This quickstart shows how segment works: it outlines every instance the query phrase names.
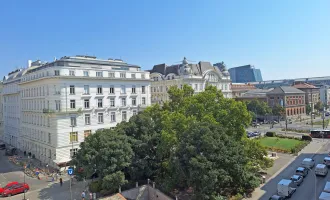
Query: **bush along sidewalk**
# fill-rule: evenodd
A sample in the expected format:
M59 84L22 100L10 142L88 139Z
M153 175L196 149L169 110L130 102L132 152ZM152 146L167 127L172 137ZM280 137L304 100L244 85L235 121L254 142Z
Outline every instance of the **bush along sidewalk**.
M282 153L287 153L296 154L302 150L305 147L312 141L312 138L310 136L306 135L304 135L300 138L292 136L280 135L276 135L276 133L274 132L267 132L265 135L265 137L274 137L279 138L275 140L286 139L296 140L300 141L300 142L290 149L286 149L278 147L266 147L268 150L277 152Z

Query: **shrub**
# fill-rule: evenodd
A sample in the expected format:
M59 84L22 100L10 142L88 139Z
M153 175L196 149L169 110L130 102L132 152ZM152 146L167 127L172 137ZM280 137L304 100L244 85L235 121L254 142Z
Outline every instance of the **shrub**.
M276 133L274 132L266 132L265 136L266 135L268 137L275 137L276 135Z
M305 141L312 141L312 137L308 135L303 135L301 139Z
M236 195L230 198L230 200L242 200L243 199L243 195L239 194Z
M102 188L102 183L99 179L98 181L91 182L89 186L89 190L93 193L100 192Z

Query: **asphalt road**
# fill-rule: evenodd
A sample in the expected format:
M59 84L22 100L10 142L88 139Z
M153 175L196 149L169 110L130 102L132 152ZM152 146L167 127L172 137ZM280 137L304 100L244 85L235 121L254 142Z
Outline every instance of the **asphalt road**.
M315 160L316 164L322 163L325 156L327 156L330 149L330 144L320 149L318 154L307 154L302 154L296 158L294 162L293 162L287 167L278 175L265 184L262 188L263 190L267 191L259 200L268 200L271 196L277 192L277 183L282 179L289 179L294 173L297 167L299 167L301 163L304 158L311 157ZM311 170L314 172L310 172L305 178L303 183L298 187L296 191L291 198L291 200L315 200L315 180L314 169ZM330 181L330 169L328 175L325 177L316 177L316 190L317 200L327 181Z

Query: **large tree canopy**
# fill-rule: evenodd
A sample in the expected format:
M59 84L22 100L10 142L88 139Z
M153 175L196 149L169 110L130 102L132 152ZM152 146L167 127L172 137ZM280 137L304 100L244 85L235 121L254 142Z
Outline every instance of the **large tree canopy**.
M256 115L265 115L270 114L272 113L272 109L268 106L266 102L255 100L251 100L253 101L247 101L246 103L248 111L249 111L255 114Z

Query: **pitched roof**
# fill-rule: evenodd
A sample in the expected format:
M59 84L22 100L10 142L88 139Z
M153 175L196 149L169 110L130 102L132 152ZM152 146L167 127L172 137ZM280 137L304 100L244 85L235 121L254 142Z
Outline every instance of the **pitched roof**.
M119 193L116 194L109 197L100 198L100 200L128 200L126 198Z
M300 83L298 84L293 85L293 87L298 88L299 90L299 88L303 89L308 88L313 88L317 89L318 88L313 85L306 83Z
M279 86L281 87L277 87L272 90L273 91L268 92L268 94L304 94L306 93L294 87L288 86Z

